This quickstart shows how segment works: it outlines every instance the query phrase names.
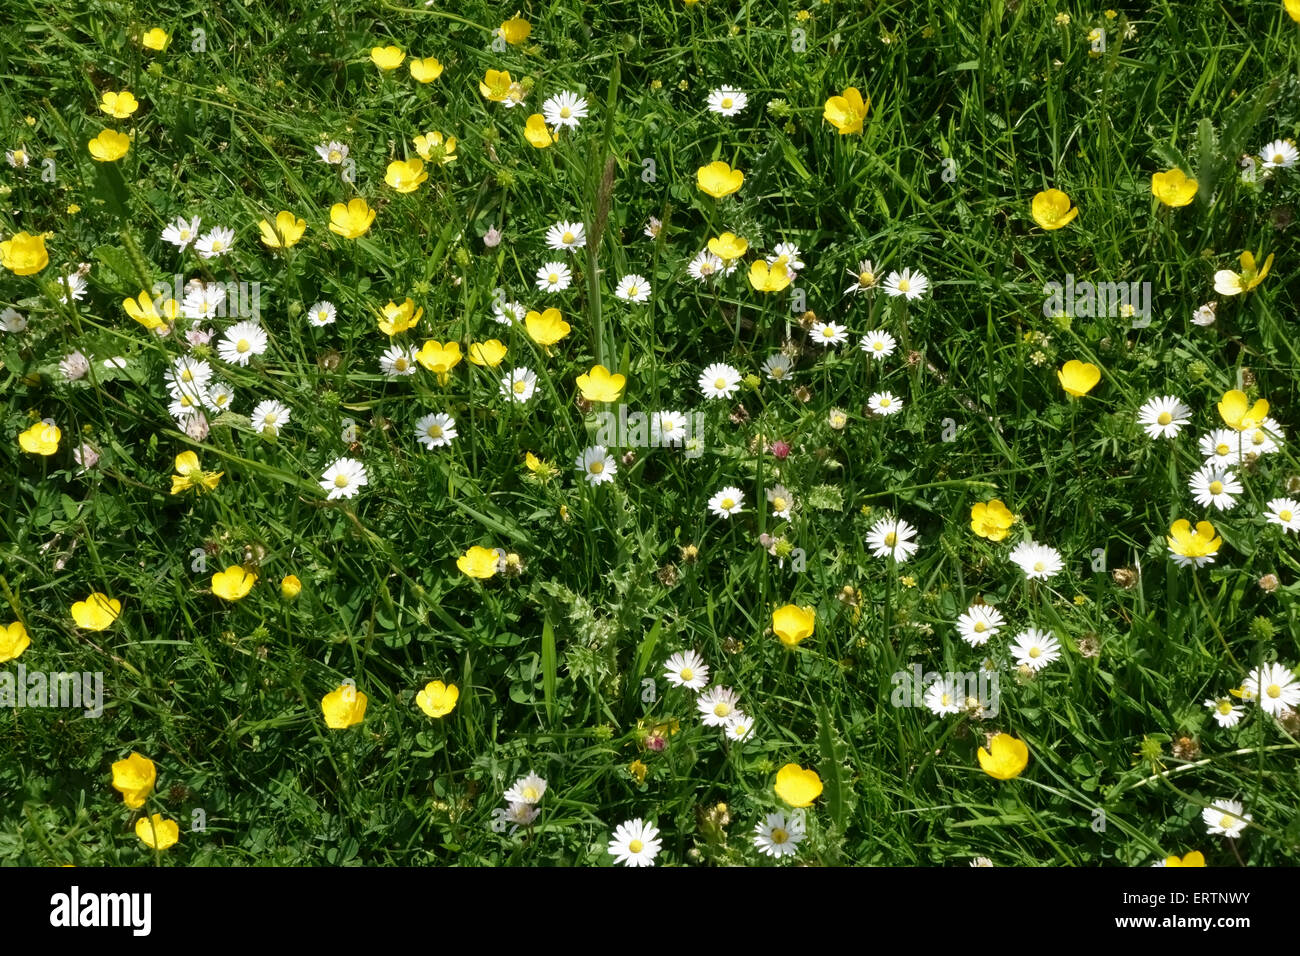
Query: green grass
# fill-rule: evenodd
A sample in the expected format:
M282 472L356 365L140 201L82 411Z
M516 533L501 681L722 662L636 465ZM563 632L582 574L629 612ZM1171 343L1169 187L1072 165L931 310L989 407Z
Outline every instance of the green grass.
M657 821L665 842L657 864L756 863L753 823L782 806L772 789L778 767L815 766L824 782L798 861L884 865L1139 865L1200 848L1212 866L1290 862L1300 842L1296 730L1251 706L1236 729L1219 729L1201 702L1237 686L1259 662L1297 663L1297 539L1262 521L1263 504L1300 484L1294 442L1239 471L1247 490L1232 511L1206 513L1186 489L1223 391L1244 385L1293 434L1300 395L1295 327L1298 168L1243 184L1239 158L1300 132L1300 28L1276 1L1116 4L1117 17L1067 2L808 4L668 0L524 5L534 31L525 45L493 50L492 31L517 9L479 3L67 5L18 0L0 18L0 119L7 149L27 145L29 168L0 167L2 234L49 232L50 267L31 277L0 270L0 304L28 315L26 332L0 334L0 594L32 645L4 670L104 672L105 714L0 708L0 861L13 864L144 865L318 864L607 865L611 830L633 816ZM270 350L245 368L207 357L237 397L198 444L171 419L163 371L186 343L149 334L120 303L172 275L258 283ZM576 402L574 379L598 361L626 375L628 407L705 412L704 454L641 448L609 484L590 489L572 466L599 426ZM761 295L737 274L707 287L686 275L689 259L724 228L750 240L749 261L785 240L801 247L806 308L853 333L838 350L812 345L786 293ZM431 373L386 379L375 309L410 296L425 314L394 342L503 340L510 352L498 371L461 362L443 387ZM983 720L890 706L896 670L970 671L991 655L1001 669L1000 713ZM695 648L756 721L754 739L730 746L661 675L669 653ZM1127 318L1045 318L1043 285L1066 278L1152 283L1152 325L1132 331ZM181 822L180 844L156 855L139 843L109 767L135 750L156 762L159 782L145 809ZM405 196L384 185L385 167L432 129L458 138L458 158ZM705 402L695 379L713 361L753 374L788 341L799 348L791 384L754 379L730 401ZM843 293L860 258L929 275L932 291L918 302ZM548 350L491 320L496 291L531 308L560 307L573 332ZM544 151L524 141L523 121L564 88L586 96L591 115ZM1271 274L1250 293L1221 301L1212 328L1189 321L1244 249L1276 255ZM550 782L536 826L511 836L490 827L506 787L532 769ZM1164 546L1171 521L1209 517L1225 541L1214 565L1177 569ZM236 229L234 253L204 261L159 239L178 214ZM865 533L886 512L917 525L921 551L903 566L870 556ZM1006 645L1028 625L1054 631L1063 657L1032 679L1018 679ZM1000 783L980 771L975 750L996 730L1024 739L1031 759L1018 779ZM1175 441L1151 441L1135 422L1138 406L1167 393L1191 406L1192 422ZM862 135L840 136L821 118L824 100L852 84L872 100ZM1066 568L1048 583L1027 582L1005 555L1028 536L1059 549ZM999 605L1009 624L983 649L962 643L953 622L977 597ZM477 583L454 560L473 544L518 553L524 572ZM369 48L390 43L446 66L428 86L370 63ZM771 610L786 603L817 606L816 636L791 652L771 633ZM370 699L363 724L327 730L319 701L348 678ZM188 449L224 476L211 494L169 496L174 456ZM353 499L327 502L318 477L344 454L364 461L370 483ZM1254 819L1237 841L1207 835L1200 810L1219 798L1239 798ZM329 206L357 195L378 211L371 232L355 242L329 233ZM1169 210L1151 198L1150 174L1177 165L1201 182L1193 204ZM972 534L970 506L997 496L1021 519L1002 544ZM122 616L105 632L77 629L68 608L94 590L122 600ZM1069 227L1047 233L1029 217L1034 194L1062 188L1081 210ZM261 246L256 223L285 209L307 220L304 240L282 253ZM718 158L745 171L740 193L714 201L695 188L695 169ZM1054 371L1069 358L1097 363L1102 381L1085 399L1068 401ZM414 442L414 421L435 410L454 416L460 438L432 452ZM235 563L255 569L260 581L236 604L211 595L211 574ZM457 709L434 721L415 708L414 693L435 678L459 685ZM479 95L486 68L507 70L531 92L512 110ZM544 231L559 218L586 222L589 246L575 257L547 250ZM92 161L85 143L106 127L135 131L130 153L116 164ZM293 418L274 441L254 434L246 416L264 398L288 404ZM539 394L521 407L498 396L499 376L518 364L537 371ZM24 454L16 436L44 417L63 430L56 455ZM707 92L726 83L747 91L750 105L732 120L706 110ZM81 262L91 263L86 298L64 306L50 285ZM877 364L855 348L861 334L880 327L901 340L899 352ZM568 292L539 294L533 273L551 258L574 267ZM727 484L745 492L745 511L725 521L708 513L707 498ZM101 92L124 89L143 104L129 121L96 110ZM350 146L355 184L314 154L327 138ZM633 307L612 293L630 271L652 281L652 302ZM799 502L790 522L772 517L763 493L779 481ZM764 532L803 550L804 571L768 555ZM905 401L898 416L868 415L867 397L885 389ZM58 363L74 350L93 357L91 375L68 382ZM663 753L641 748L645 728L680 720ZM155 25L174 34L166 52L145 52L133 37ZM311 328L304 310L322 298L338 306L337 324ZM560 469L540 482L523 465L530 451ZM83 472L70 453L84 439L103 457ZM290 572L304 582L297 602L281 600L277 583ZM666 224L656 242L641 234L652 215ZM778 438L794 448L783 462L765 451ZM1106 28L1106 50L1093 56L1092 28ZM1128 589L1109 572L1141 568Z

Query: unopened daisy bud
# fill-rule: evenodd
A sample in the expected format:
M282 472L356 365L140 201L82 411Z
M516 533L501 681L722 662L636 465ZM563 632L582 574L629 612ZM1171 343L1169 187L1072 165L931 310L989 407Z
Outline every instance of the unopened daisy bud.
M1269 573L1259 578L1258 585L1263 591L1270 593L1276 591L1279 585L1279 580L1277 575Z
M494 248L498 246L502 240L502 233L494 225L487 230L483 237L483 243L486 248Z
M1027 664L1023 664L1018 666L1015 673L1018 682L1025 683L1032 681L1035 675L1035 671Z
M1286 490L1289 495L1293 495L1300 494L1300 476L1289 476L1286 480Z
M828 426L834 430L841 430L847 426L847 415L843 410L836 408L832 408L828 415Z
M852 607L858 606L860 599L860 594L852 585L844 585L841 589L837 596L840 601L845 604Z
M206 416L201 412L197 412L187 417L185 424L185 432L193 441L200 442L204 441L209 435L209 425Z

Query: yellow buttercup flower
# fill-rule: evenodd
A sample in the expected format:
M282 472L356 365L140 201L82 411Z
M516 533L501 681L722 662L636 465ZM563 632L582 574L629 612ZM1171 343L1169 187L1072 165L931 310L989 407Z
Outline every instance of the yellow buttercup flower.
M1015 516L1000 499L993 499L986 503L976 503L971 508L971 528L979 536L995 542L1003 540L1008 536L1009 530L1016 521Z
M699 168L697 172L697 185L702 191L715 198L721 198L736 192L741 188L745 175L738 169L733 169L726 162L716 161Z
M1300 0L1284 0L1284 7L1288 15L1296 22L1300 24Z
M977 757L981 767L988 774L998 780L1009 780L1019 775L1027 767L1028 757L1028 747L1022 740L1005 733L999 733L993 737L987 750L983 747L978 748Z
M779 292L790 285L792 278L786 266L780 264L769 266L765 261L757 260L751 264L748 276L751 286L756 290L762 292Z
M533 114L527 118L524 131L526 140L536 148L545 148L553 144L555 140L545 122L543 114Z
M1222 539L1218 536L1212 524L1206 521L1198 522L1194 533L1188 519L1179 519L1172 524L1167 539L1168 546L1171 552L1182 557L1192 559L1206 558L1216 554L1222 544Z
M145 48L155 51L162 51L167 47L170 41L170 37L164 30L155 27L147 31L141 36L140 41Z
M371 61L382 70L389 71L396 69L405 59L405 53L395 45L389 45L385 47L373 47L370 55Z
M1165 863L1166 867L1205 867L1206 865L1203 854L1199 851L1191 851L1181 858L1176 855L1171 855L1166 858ZM1300 0L1296 0L1297 4L1300 5Z
M470 362L479 366L496 367L501 363L508 351L506 346L497 339L491 339L484 342L470 343L468 350L468 357Z
M250 592L257 579L256 575L247 571L239 565L231 565L224 570L213 574L211 584L213 593L224 600L234 602L242 599Z
M509 45L519 45L525 42L531 34L532 28L528 21L520 17L517 11L514 17L502 23L497 32Z
M1269 255L1262 268L1257 268L1256 256L1248 250L1243 252L1240 257L1241 273L1236 273L1230 270L1221 270L1215 273L1214 284L1216 291L1223 295L1231 296L1250 291L1260 284L1270 271L1274 260L1274 254Z
M646 775L648 771L648 766L639 759L635 759L628 767L629 772L637 781L639 785L644 784Z
M0 264L17 275L26 276L38 273L48 265L49 259L43 235L32 235L22 230L11 238L0 243Z
M525 318L525 327L528 334L537 344L548 346L556 343L568 335L571 330L570 325L563 319L559 310L555 308L548 308L543 312L529 311Z
M497 573L499 560L496 550L476 546L472 546L461 556L457 560L457 566L460 571L470 577L481 579L487 579L492 577Z
M1077 207L1072 207L1070 197L1064 192L1057 189L1050 189L1036 194L1032 200L1031 211L1035 222L1044 229L1051 230L1062 228L1075 219L1079 211Z
M130 317L152 331L163 326L176 319L180 313L180 305L173 299L168 299L163 305L163 313L160 314L148 292L142 291L136 300L128 298L123 301L124 309Z
M378 326L380 330L390 337L415 327L423 315L423 308L416 309L415 304L408 296L400 306L391 301L384 307L378 320Z
M416 355L417 360L426 370L436 373L440 385L447 385L450 371L461 361L462 357L459 342L449 341L445 345L434 340L429 340L424 343L421 349Z
M288 211L280 211L276 217L274 225L266 220L260 221L259 226L261 234L261 241L270 248L286 248L291 247L300 241L306 229L306 222Z
M440 718L450 713L454 708L458 700L459 694L457 686L453 684L444 685L442 681L432 681L416 694L416 703L425 714L432 718Z
M789 805L796 808L809 807L822 792L824 784L814 769L805 769L794 763L787 763L778 772L774 787L775 794Z
M772 616L772 626L774 632L785 646L793 648L813 635L816 617L815 610L812 606L799 607L790 603L775 610Z
M124 802L129 809L139 809L153 790L156 782L156 767L153 761L133 751L127 758L114 762L111 767L112 773L112 786L123 794Z
M282 579L280 588L282 598L288 601L293 601L298 597L302 589L302 584L299 578L293 574L287 574Z
M120 614L122 605L118 599L111 599L101 592L94 592L83 601L75 602L71 607L70 612L76 624L83 629L98 631L108 629Z
M436 57L414 58L409 62L409 68L411 75L417 82L428 83L438 79L442 75L444 67Z
M400 193L410 193L414 191L428 179L428 174L424 170L424 163L419 157L404 161L398 160L390 163L386 171L385 182L391 187Z
M747 240L730 232L724 232L719 236L710 239L707 245L710 252L726 262L741 258L748 251L749 245Z
M176 844L179 838L179 827L176 821L164 819L161 814L156 813L149 817L141 817L137 822L135 828L136 835L146 846L159 851L165 850Z
M1058 372L1058 378L1064 390L1069 394L1076 397L1081 397L1087 394L1100 380L1101 373L1098 367L1090 363L1085 363L1078 360L1071 360L1066 362Z
M101 162L108 162L120 160L128 152L130 145L130 137L125 134L109 129L104 129L96 137L88 142L88 150L94 160Z
M15 621L4 628L0 628L0 663L4 663L18 658L27 648L30 644L30 639L25 627L21 622Z
M133 94L128 91L119 92L104 92L98 108L103 112L119 119L127 118L137 111L140 104Z
M1198 190L1198 180L1186 176L1181 169L1175 167L1169 171L1153 173L1151 185L1152 194L1163 204L1172 207L1180 207L1188 205L1194 198Z
M513 81L508 71L498 71L487 68L483 81L480 82L479 87L481 94L491 102L501 102L507 99L513 85Z
M1243 391L1233 389L1225 393L1217 406L1224 423L1240 432L1257 428L1268 415L1270 405L1265 399L1259 399L1252 406L1248 397Z
M375 217L375 211L370 208L364 199L354 198L346 204L336 203L331 208L331 216L330 231L349 239L359 238L367 233Z
M28 453L48 456L53 454L57 451L62 435L61 431L56 425L39 422L18 435L18 439L21 448Z
M343 684L322 698L321 705L327 726L332 729L344 729L363 721L368 701L367 696L350 684Z
M861 133L870 104L870 98L864 99L859 90L853 87L847 87L840 95L832 96L825 101L823 118L837 129L840 135Z
M172 476L172 487L170 493L174 495L187 490L214 490L225 472L207 472L202 469L198 456L194 451L184 451L175 457L175 468L176 474Z
M442 133L434 131L414 138L413 143L418 154L422 159L439 164L446 164L456 161L456 153L457 141L455 137L445 137Z
M621 374L612 374L602 365L594 365L589 373L577 377L576 382L584 398L589 401L598 402L615 402L620 398L626 383L626 377Z

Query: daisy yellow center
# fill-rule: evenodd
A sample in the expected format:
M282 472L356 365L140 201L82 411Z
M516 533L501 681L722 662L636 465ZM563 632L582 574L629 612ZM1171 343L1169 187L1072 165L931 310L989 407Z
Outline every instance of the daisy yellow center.
M1173 419L1171 414L1168 411L1160 413L1157 419L1158 424L1165 426L1171 424Z
M183 240L189 240L192 234L189 229L183 229L178 232L179 237Z
M600 461L593 461L589 466L589 473L596 475L603 473L604 469L604 463Z
M189 382L193 381L193 376L192 372L188 368L182 372L181 377L182 381Z
M341 162L342 156L340 151L336 149L332 149L328 151L328 161L332 163L337 163Z
M533 802L537 801L539 799L540 795L536 787L530 785L523 788L522 795L526 801Z
M883 351L884 347L884 343L880 341L875 341L872 346L875 351Z
M1263 444L1266 440L1266 436L1257 430L1252 436L1252 443L1256 445Z
M888 398L882 398L879 403L881 408L886 408L891 406L892 400Z
M898 291L905 292L910 291L911 285L910 280L906 279L900 279L897 284Z
M785 498L778 496L772 500L772 504L775 511L783 511L787 509L788 505Z
M976 621L972 629L977 633L983 633L988 629L988 625L983 621Z
M323 322L328 319L328 311L323 309L318 311L317 315L319 320Z
M1223 715L1231 714L1233 706L1231 702L1227 700L1223 700L1218 703L1217 708L1218 712Z
M640 854L644 848L644 845L642 841L633 839L628 845L628 849L631 854Z
M824 328L822 333L825 338L833 338L835 334L835 330L828 326Z
M868 271L861 271L858 276L858 282L861 287L868 287L874 283L874 274Z
M1223 482L1215 480L1209 484L1209 489L1212 494L1218 495L1223 493Z
M572 117L572 112L571 107L565 106L560 109L559 114L562 118L566 119Z
M1230 452L1230 446L1225 443L1221 443L1215 446L1216 454L1221 456L1226 455Z
M730 97L726 97L722 99L721 104L722 108L726 109L730 109L733 105L733 99Z
M639 290L637 285L633 284L628 287L627 294L631 297L637 295Z
M771 835L771 843L778 845L785 844L789 839L789 835L786 830L778 827L772 830Z
M735 506L734 499L728 497L721 500L720 507L725 510L729 510Z
M1291 522L1294 513L1289 509L1285 509L1278 512L1279 519L1285 522Z
M225 243L219 239L212 241L211 248L213 252L219 252L225 249Z
M1042 651L1039 647L1035 646L1030 649L1028 655L1031 658L1037 658L1041 655Z
M777 366L772 369L770 374L774 379L778 379L782 378L786 372L786 369L780 366Z
M1285 162L1285 155L1279 152L1274 154L1272 161L1276 164L1281 164Z
M513 389L516 394L523 394L526 390L526 382L522 381L516 381L513 385Z
M692 668L685 667L678 673L682 680L688 682L694 679L694 672Z
M278 417L276 413L269 413L264 416L264 423L268 425L272 425L276 422Z
M569 244L574 242L575 238L574 234L570 231L566 231L562 237L562 243Z
M884 544L891 547L895 545L897 540L897 534L891 531L884 536Z
M394 369L397 371L405 371L409 365L405 358L399 358L394 361Z
M948 693L941 694L940 702L942 706L946 706L950 705L951 697Z
M1033 570L1037 572L1041 572L1045 570L1045 565L1043 561L1040 560L1035 562L1033 566Z
M731 705L725 702L719 702L713 707L713 712L717 717L724 718L730 714L732 710Z
M335 476L334 482L335 488L342 488L347 487L348 483L349 483L348 478L345 474L340 474Z
M552 284L558 283L559 277L557 273L552 272L548 274L548 282Z
M1233 818L1227 815L1223 815L1220 819L1219 824L1220 828L1227 829L1233 827L1235 822Z
M251 345L247 339L239 339L236 345L236 350L241 353L247 352L251 349Z
M431 424L427 430L427 435L431 438L441 438L444 430L438 424Z
M1266 693L1269 697L1275 699L1281 697L1282 689L1277 683L1268 686Z
M714 385L716 389L721 390L725 389L727 387L727 383L726 379L722 377L719 377L715 379Z

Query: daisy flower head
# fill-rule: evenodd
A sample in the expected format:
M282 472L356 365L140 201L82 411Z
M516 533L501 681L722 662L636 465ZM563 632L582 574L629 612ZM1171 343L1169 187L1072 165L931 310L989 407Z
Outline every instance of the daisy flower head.
M455 422L451 416L444 413L431 413L417 420L414 427L416 438L419 443L430 449L447 446L457 437Z
M162 240L175 246L183 252L189 245L197 240L199 233L200 217L196 216L188 221L182 215L167 226L162 233Z
M1252 818L1251 814L1245 812L1242 804L1237 800L1222 799L1214 802L1202 812L1202 818L1207 827L1207 833L1211 835L1221 834L1229 838L1235 838L1240 835Z
M739 387L742 377L736 369L723 363L715 363L705 367L697 381L706 398L730 398Z
M1290 168L1300 161L1300 152L1293 141L1278 139L1268 144L1260 151L1259 156L1262 165L1265 169L1280 168Z
M871 411L880 416L887 416L895 414L902 410L903 400L886 391L872 394L868 400L868 406Z
M681 445L687 438L687 420L685 415L677 411L665 410L655 412L651 415L650 426L652 438L655 444L661 447L670 447Z
M955 679L950 677L933 682L926 691L923 700L924 706L932 712L939 716L945 716L958 713L963 709L965 698Z
M1199 441L1199 449L1206 463L1222 467L1239 463L1244 457L1245 451L1243 434L1231 429L1218 428L1201 437Z
M876 360L882 360L890 355L895 351L897 344L893 336L882 330L877 330L865 334L859 344L860 349Z
M891 297L903 297L909 300L916 300L923 296L928 288L929 280L924 274L904 268L901 273L896 271L890 273L884 282L884 292Z
M733 486L728 486L715 493L709 500L708 505L711 512L715 515L722 518L728 518L732 515L743 510L744 495L739 489Z
M863 293L876 287L879 280L872 260L861 260L858 264L856 269L847 269L848 274L853 277L854 281L845 291L844 295Z
M346 144L336 141L331 141L327 143L318 145L314 147L321 161L331 165L342 165L348 156L349 148Z
M181 303L181 315L187 318L204 321L224 316L224 306L226 299L226 291L220 283L207 283L193 282L187 289Z
M514 369L502 379L500 387L501 395L520 404L527 403L534 395L536 388L536 374L530 369L523 367L519 367Z
M729 688L715 685L703 691L696 700L697 709L705 726L724 727L732 714L738 710L738 695Z
M915 540L917 529L901 519L886 516L877 521L868 532L866 542L875 557L892 557L897 563L904 563L918 551L919 547Z
M1259 455L1264 455L1276 453L1283 442L1283 432L1281 427L1273 418L1265 417L1258 426L1243 432L1243 452L1249 452Z
M216 227L199 237L195 244L195 249L202 258L209 259L221 256L229 252L234 242L234 230L226 227Z
M6 307L0 314L0 330L9 333L19 333L27 329L28 323L26 316L12 307Z
M268 346L268 339L266 333L258 323L250 321L240 321L226 330L218 346L218 354L223 361L242 366L247 366L251 358L265 353Z
M333 324L337 317L337 310L333 303L323 300L313 304L306 314L310 325L317 327L323 327Z
M413 375L418 367L416 359L416 351L413 347L397 345L393 345L383 353L380 359L381 373L390 377L397 377Z
M707 99L708 109L712 112L725 117L733 117L746 108L748 101L747 95L739 89L727 86L723 86L710 92Z
M615 857L616 862L630 867L654 866L654 859L662 848L658 830L654 825L637 818L622 823L616 828L608 845L608 853Z
M957 619L956 625L960 637L971 646L979 646L984 644L999 631L1005 622L1002 613L988 604L977 604L972 606Z
M508 302L502 300L493 304L493 320L499 324L508 326L521 324L525 321L528 310L524 305L516 301Z
M538 775L530 772L527 776L518 778L515 782L504 794L504 800L509 803L519 803L534 805L540 802L547 788L547 781Z
M707 249L701 251L692 259L687 268L688 273L693 278L702 283L724 272L724 261Z
M164 380L168 388L173 394L186 389L195 388L201 391L206 388L211 381L214 373L210 364L203 360L187 356L175 358L164 373Z
M250 421L253 428L260 435L267 437L274 437L278 435L281 428L288 423L291 417L291 410L279 400L264 400L255 406L250 416Z
M784 485L778 484L766 490L766 497L773 510L772 516L789 520L794 503L794 496Z
M1277 662L1256 667L1243 682L1242 686L1258 703L1262 710L1273 716L1279 716L1284 708L1294 708L1300 704L1300 683L1290 669Z
M615 290L615 296L621 300L639 303L645 302L651 294L651 288L649 282L643 277L637 274L622 276Z
M604 445L594 445L585 449L576 459L576 467L590 485L594 486L613 481L617 471L616 463Z
M783 265L793 277L802 269L805 268L805 263L800 259L801 251L795 243L781 242L774 247L773 253L765 258L769 266Z
M818 320L813 323L809 333L812 341L820 346L827 347L840 345L847 340L848 336L846 327L831 321L824 321Z
M1053 548L1028 539L1015 546L1009 554L1009 560L1021 568L1027 579L1035 579L1046 580L1060 572L1063 567L1063 561L1059 551Z
M1300 503L1291 498L1284 497L1272 499L1267 503L1267 511L1264 516L1267 522L1278 525L1285 531L1295 532L1300 531Z
M755 847L765 855L777 858L794 855L797 851L797 844L805 838L805 824L801 814L797 814L788 819L784 813L777 812L769 815L755 825L753 841Z
M546 124L553 127L562 127L577 128L580 120L588 116L588 104L586 99L570 91L564 91L544 101L542 111Z
M753 720L741 711L737 710L731 714L726 723L724 729L725 736L731 741L742 742L752 738L754 733Z
M560 221L550 227L546 235L546 241L549 248L558 251L574 251L586 246L586 238L583 224L564 221Z
M366 468L362 462L348 457L335 460L325 471L319 483L323 490L328 491L327 500L354 497L360 488L368 483Z
M1245 708L1240 705L1235 704L1231 697L1224 697L1207 699L1203 702L1205 707L1210 710L1215 720L1220 727L1231 728L1239 722L1244 713Z
M1010 648L1018 665L1027 667L1036 672L1060 658L1060 644L1050 632L1031 627L1020 633Z
M1161 396L1148 400L1139 410L1137 420L1151 439L1176 437L1183 426L1189 424L1191 409L1174 396Z
M180 422L197 413L208 403L206 390L196 385L187 385L172 391L172 399L168 407L169 414L175 419Z
M665 678L673 685L696 691L704 690L708 683L709 667L695 650L688 650L671 655L665 663Z
M494 808L492 828L495 832L503 832L508 825L511 835L521 826L530 826L540 813L540 808L532 804L520 802L509 802L505 808Z
M219 381L206 390L205 406L215 412L225 411L232 406L234 397L234 388L227 383Z
M1200 306L1194 311L1191 319L1192 323L1198 326L1205 327L1213 325L1216 319L1217 302L1211 302Z
M1236 504L1235 496L1242 493L1244 488L1233 472L1215 464L1210 463L1203 466L1189 478L1189 487L1195 501L1203 507L1212 507L1219 510L1229 510Z
M552 261L544 264L536 273L536 284L538 289L542 291L552 293L564 291L570 286L572 279L572 272L564 262Z

